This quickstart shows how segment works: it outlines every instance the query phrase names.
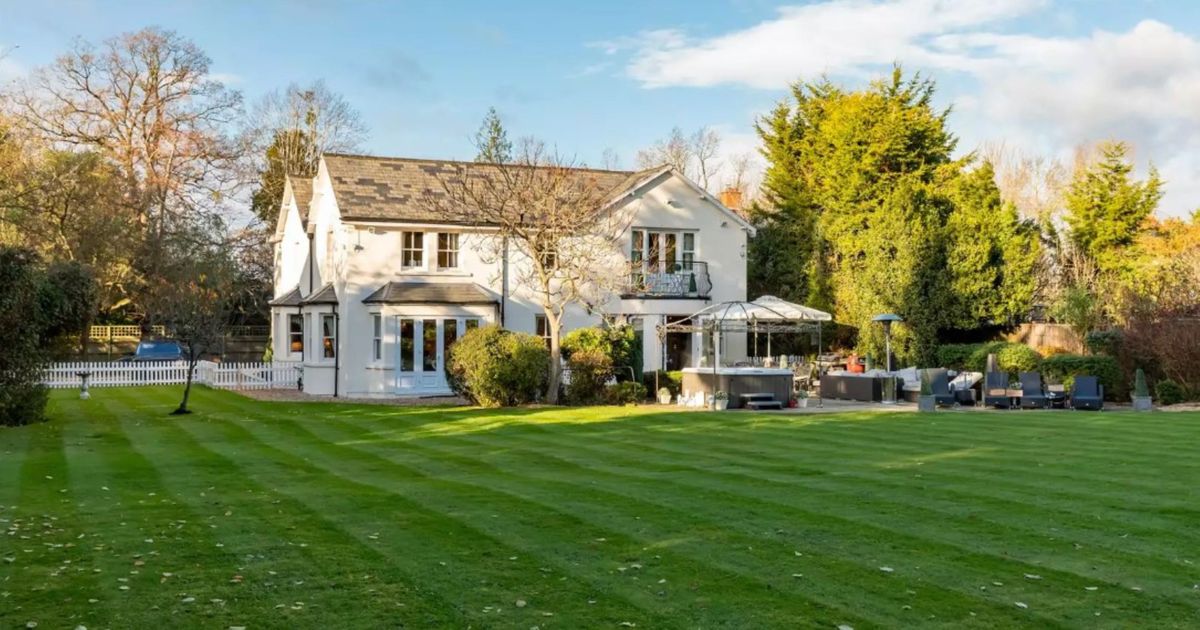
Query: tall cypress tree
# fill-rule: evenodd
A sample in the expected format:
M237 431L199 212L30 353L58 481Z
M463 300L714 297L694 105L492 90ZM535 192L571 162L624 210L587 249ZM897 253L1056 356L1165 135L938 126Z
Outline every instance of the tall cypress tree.
M507 163L512 161L512 144L507 137L507 133L495 108L490 107L475 137L475 142L478 152L475 162L498 163Z

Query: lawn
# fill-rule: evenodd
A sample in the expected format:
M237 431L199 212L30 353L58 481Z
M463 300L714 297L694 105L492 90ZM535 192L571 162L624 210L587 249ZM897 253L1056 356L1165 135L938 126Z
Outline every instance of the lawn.
M1196 627L1200 618L1200 415L1061 412L796 415L672 412L648 407L493 411L306 403L266 403L201 388L192 417L169 417L179 388L96 389L90 402L56 391L48 424L0 431L0 628L143 627L480 627L517 628L824 627Z

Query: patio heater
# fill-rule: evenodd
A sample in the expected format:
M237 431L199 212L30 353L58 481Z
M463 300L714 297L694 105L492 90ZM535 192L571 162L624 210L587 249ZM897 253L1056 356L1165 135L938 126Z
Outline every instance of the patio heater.
M896 378L892 373L892 356L890 346L890 338L891 326L893 322L904 321L897 314L880 314L873 318L873 321L879 322L883 325L885 336L886 369L887 375L884 379L884 383L881 402L885 404L894 404L897 402L896 397Z
M903 322L902 318L895 314L888 313L875 316L872 321L879 322L883 325L885 336L886 370L889 374L892 370L890 344L890 336L891 326L893 322Z

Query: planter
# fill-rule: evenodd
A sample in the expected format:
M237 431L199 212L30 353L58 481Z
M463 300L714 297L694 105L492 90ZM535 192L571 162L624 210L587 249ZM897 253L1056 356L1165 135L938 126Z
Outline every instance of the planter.
M1147 396L1143 397L1139 396L1132 396L1132 406L1134 411L1150 411L1153 409L1151 397Z
M933 396L918 396L918 410L922 412L932 412L936 411L936 398Z
M715 402L715 409L718 411L725 411L728 406L728 399L716 399Z
M670 405L672 397L669 391L660 391L657 395L657 400L658 404L663 405Z
M807 408L808 404L808 398L801 398L796 401L796 408Z

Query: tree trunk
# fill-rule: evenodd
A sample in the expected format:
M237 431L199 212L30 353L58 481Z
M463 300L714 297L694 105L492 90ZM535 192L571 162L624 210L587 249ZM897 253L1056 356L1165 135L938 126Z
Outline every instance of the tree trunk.
M553 315L547 310L546 315L550 336L549 375L546 402L553 405L558 403L561 380L561 356L560 339L561 315Z
M188 365L185 388L182 400L178 408L171 415L182 415L191 413L187 407L190 395L190 391L192 384L194 371L197 361L197 355L189 350L188 361Z

